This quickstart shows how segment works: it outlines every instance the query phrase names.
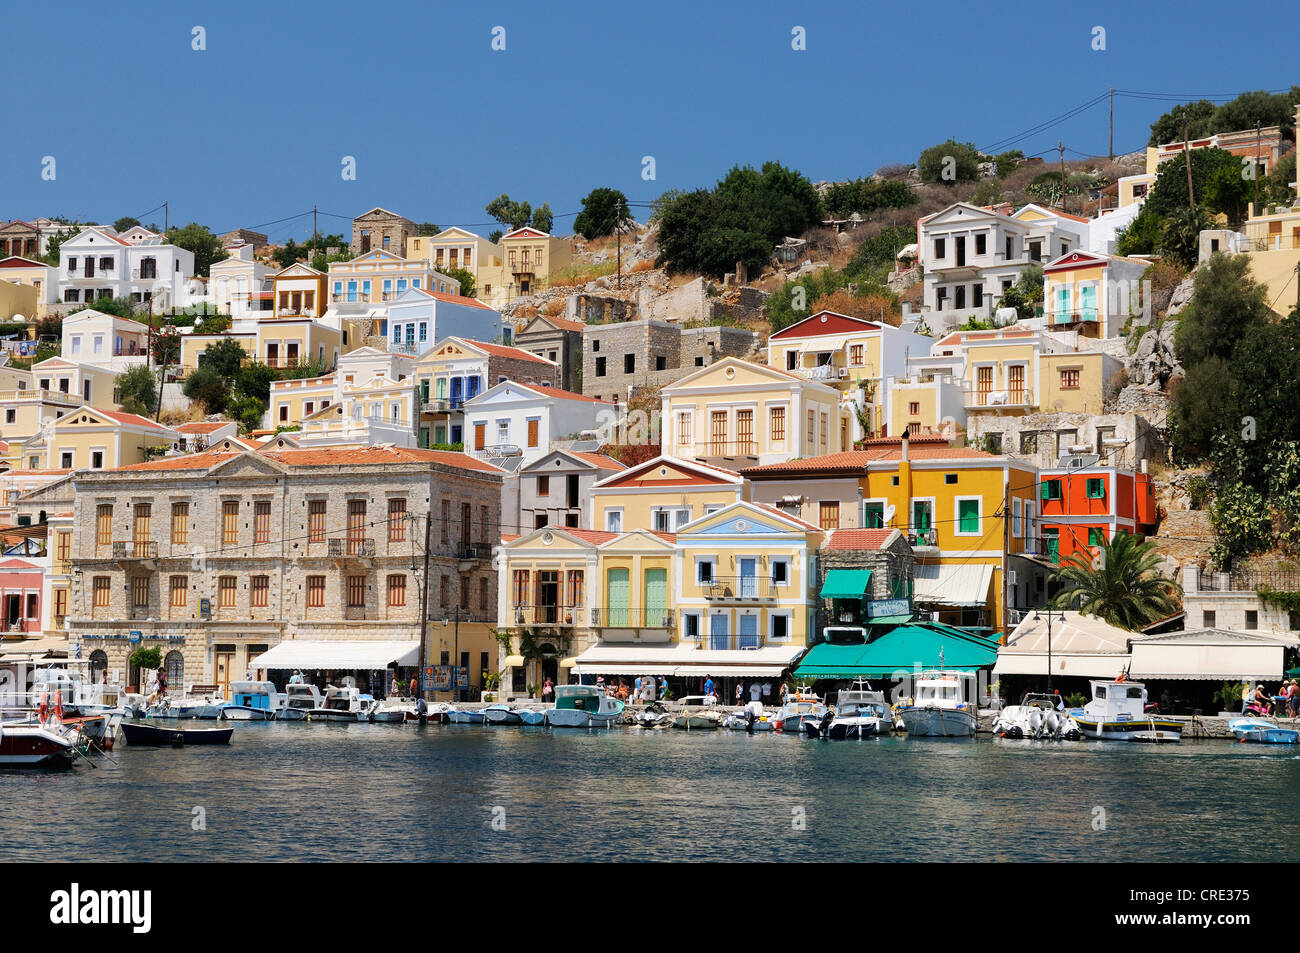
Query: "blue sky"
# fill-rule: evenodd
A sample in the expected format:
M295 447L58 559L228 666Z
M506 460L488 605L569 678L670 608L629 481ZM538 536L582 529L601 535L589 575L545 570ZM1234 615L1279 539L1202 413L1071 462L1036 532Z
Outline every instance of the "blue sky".
M127 214L161 222L162 213L140 214L168 199L172 224L199 221L217 231L262 225L312 208L349 218L376 205L443 225L486 223L483 205L499 193L553 207L557 232L567 232L587 190L604 184L646 202L667 189L709 186L735 164L778 159L817 180L853 178L888 162L913 162L921 149L951 136L987 147L1084 104L1108 88L1183 96L1284 88L1300 81L1294 62L1300 12L1222 17L1220 3L1044 5L1018 10L1009 4L820 2L812 3L567 3L317 2L313 3L60 0L60 4L7 4L1 11L9 95L0 165L0 219L61 215L108 221ZM1013 145L1031 154L1065 143L1073 155L1106 151L1107 113L1105 102ZM1118 153L1143 147L1150 122L1173 103L1117 96L1114 145ZM266 227L273 240L311 235L309 216ZM356 157L356 181L341 179L342 157ZM190 49L195 25L206 28L206 51ZM806 28L806 51L791 50L793 27ZM344 231L344 218L321 216L321 231ZM40 178L44 155L57 160L55 181ZM506 50L490 49L495 26L505 27ZM655 157L656 180L640 177L645 155ZM1098 25L1106 30L1104 52L1091 48Z

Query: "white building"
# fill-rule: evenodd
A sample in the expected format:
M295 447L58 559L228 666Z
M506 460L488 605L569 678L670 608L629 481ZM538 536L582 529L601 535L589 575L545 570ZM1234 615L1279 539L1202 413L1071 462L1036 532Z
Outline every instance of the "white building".
M65 318L62 323L62 341L61 358L75 364L90 364L120 372L148 361L149 327L141 322L108 314L92 309L85 309Z
M510 343L511 326L498 311L473 298L420 288L409 288L389 304L384 334L388 341L390 351L415 356L423 353L447 337L467 338L480 341Z
M92 302L102 297L125 298L137 303L153 302L154 308L159 310L188 304L190 280L194 269L194 253L167 243L159 237L145 239L135 245L101 229L86 228L60 246L59 299L66 303Z
M271 306L269 270L266 265L253 259L253 245L240 241L225 247L229 258L211 265L208 286L209 295L218 312L230 314L232 321L248 317L260 317L263 310L269 311Z
M607 422L601 415L613 413L613 404L556 388L530 387L508 380L497 384L463 405L466 430L465 452L492 460L496 458L520 458L524 466L549 453L554 441L577 436L583 431L592 430Z

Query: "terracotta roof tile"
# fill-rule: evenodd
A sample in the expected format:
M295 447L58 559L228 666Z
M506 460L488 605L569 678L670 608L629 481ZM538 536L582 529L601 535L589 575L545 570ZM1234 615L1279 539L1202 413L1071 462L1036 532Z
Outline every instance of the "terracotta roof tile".
M902 461L901 440L868 441L869 448L746 468L740 472L743 476L750 477L774 474L825 473L867 469L868 464ZM948 446L942 435L927 435L910 440L908 456L911 461L974 460L1000 461L1002 457L968 447L956 448ZM932 437L937 437L944 442L934 443Z
M121 423L144 427L152 429L172 431L171 428L139 415L123 412L107 410L97 410L101 413Z
M182 424L175 428L178 432L185 433L192 433L201 434L214 432L229 425L230 421L217 421L209 422L201 421Z
M876 528L874 529L838 529L830 532L826 545L826 549L837 550L878 550L895 530L886 528Z
M419 291L430 297L453 304L487 310L495 310L488 305L474 298L466 296L434 291L424 288L412 289Z
M507 358L530 361L540 363L554 367L555 363L524 350L518 348L479 341L474 339L464 338L462 340L466 343L486 351L490 354Z
M764 503L755 503L754 505L762 509L799 524L810 530L822 532L821 528L806 521L801 518L788 513L774 506Z
M628 469L625 465L610 456L603 454L573 451L565 451L571 456L607 470L623 470Z

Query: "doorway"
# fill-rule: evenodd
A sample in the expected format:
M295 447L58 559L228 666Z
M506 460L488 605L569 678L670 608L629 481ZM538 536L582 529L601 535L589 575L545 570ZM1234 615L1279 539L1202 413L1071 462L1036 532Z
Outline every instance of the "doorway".
M215 647L214 654L214 683L218 686L223 698L231 698L230 689L231 675L235 662L235 647L231 645L223 645Z

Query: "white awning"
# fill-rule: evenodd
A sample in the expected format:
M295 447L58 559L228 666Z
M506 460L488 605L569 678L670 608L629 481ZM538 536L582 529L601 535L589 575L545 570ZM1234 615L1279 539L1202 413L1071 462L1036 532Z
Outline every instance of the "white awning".
M1135 638L1132 643L1131 677L1138 679L1190 679L1215 681L1280 680L1283 674L1285 649L1294 641L1285 637L1210 629Z
M1062 655L1054 652L1050 659L1053 676L1075 676L1093 678L1114 679L1129 666L1130 655ZM994 675L1019 675L1044 676L1048 674L1048 658L1046 654L1020 653L1000 653L992 671Z
M952 565L919 563L915 566L914 579L914 602L945 606L984 606L988 604L989 589L994 566L965 563Z
M1135 634L1114 626L1098 618L1071 611L1052 611L1050 635L1052 675L1113 679L1129 666L1128 642ZM1010 634L1005 645L1000 648L993 671L994 675L1046 675L1048 671L1049 630L1047 613L1028 610L1025 617Z
M249 668L271 670L308 669L374 670L383 669L392 664L407 666L419 664L419 641L333 640L320 641L308 640L286 640L250 661Z
M574 675L673 675L681 677L703 677L709 675L731 677L779 677L804 651L805 646L770 646L754 649L713 650L699 648L695 643L680 643L670 647L654 647L602 644L590 648L575 660Z

